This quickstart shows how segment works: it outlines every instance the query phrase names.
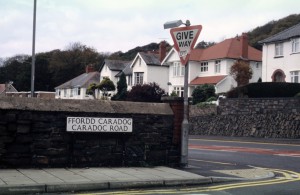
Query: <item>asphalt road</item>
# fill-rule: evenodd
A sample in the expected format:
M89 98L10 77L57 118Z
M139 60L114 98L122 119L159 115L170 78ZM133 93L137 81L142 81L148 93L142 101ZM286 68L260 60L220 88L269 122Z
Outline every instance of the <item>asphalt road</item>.
M213 137L204 137L197 136L189 138L189 168L186 170L207 176L227 176L217 172L217 170L246 168L251 166L282 170L300 173L300 140L265 139L243 138ZM300 181L292 181L282 183L270 182L265 185L240 186L235 188L222 190L222 188L208 194L300 194ZM282 177L278 173L277 178Z
M228 175L218 172L218 170L223 170L246 169L253 167L261 167L276 170L274 178L262 180L224 183L216 183L212 185L208 185L165 188L161 189L147 189L125 190L105 192L81 193L86 195L119 194L146 194L150 195L167 194L175 194L220 195L237 195L241 194L246 195L274 195L300 195L300 140L268 139L218 137L191 136L189 142L189 165L185 170L205 176L213 176L228 177Z

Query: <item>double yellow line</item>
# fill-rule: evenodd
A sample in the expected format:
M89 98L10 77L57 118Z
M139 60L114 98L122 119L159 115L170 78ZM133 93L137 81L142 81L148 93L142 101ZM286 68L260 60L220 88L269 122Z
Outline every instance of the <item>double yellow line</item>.
M93 193L89 193L81 194L82 195L109 195L107 194L114 195L136 195L157 194L172 194L193 193L205 192L214 191L219 191L237 188L250 187L268 185L280 184L285 183L297 181L300 181L300 174L296 172L286 170L274 169L265 169L281 175L283 176L281 177L268 180L262 180L258 181L246 182L231 184L227 184L219 185L208 187L191 187L185 188L175 187L178 189L165 189L149 190L145 189L137 190L132 190L108 192Z

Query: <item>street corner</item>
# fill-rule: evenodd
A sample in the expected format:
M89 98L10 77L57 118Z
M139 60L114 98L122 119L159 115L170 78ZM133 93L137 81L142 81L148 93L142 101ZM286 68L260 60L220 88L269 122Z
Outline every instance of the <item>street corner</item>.
M267 179L275 177L275 175L273 171L268 169L257 167L252 167L250 166L249 168L239 169L235 169L217 170L212 170L210 171L215 172L218 174L222 174L228 176L226 177L212 177L214 181L219 181L219 183L222 179L226 178L234 180L256 180Z

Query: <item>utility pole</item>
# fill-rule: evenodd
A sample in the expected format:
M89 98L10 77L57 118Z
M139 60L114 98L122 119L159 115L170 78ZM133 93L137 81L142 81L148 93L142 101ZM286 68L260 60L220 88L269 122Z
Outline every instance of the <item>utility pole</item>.
M33 17L33 30L32 47L32 58L31 75L31 96L33 99L34 95L34 91L35 75L35 41L36 25L36 0L34 0L34 4Z

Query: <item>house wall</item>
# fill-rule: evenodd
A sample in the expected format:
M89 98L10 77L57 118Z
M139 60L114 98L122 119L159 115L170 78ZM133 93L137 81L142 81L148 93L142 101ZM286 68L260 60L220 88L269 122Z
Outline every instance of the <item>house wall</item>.
M72 89L66 89L66 96L65 93L65 89L56 89L55 98L56 99L82 99L80 100L87 99L92 99L94 98L90 95L87 95L86 92L86 88L80 88L80 95L75 94L71 95L72 91ZM59 92L60 90L60 94L59 96Z
M148 78L146 82L148 83L153 82L157 83L160 87L161 88L165 90L165 92L168 92L168 82L169 78L168 77L169 71L169 67L167 66L148 66L147 69L147 78Z
M137 56L137 57L133 64L132 65L132 77L133 85L135 85L135 72L140 72L144 73L143 83L147 83L148 80L147 67L146 63L142 60L140 56ZM153 76L155 75L150 75Z
M167 103L150 103L99 101L97 100L83 101L75 100L43 100L35 98L15 98L11 97L7 98L3 97L0 101L0 168L28 168L51 167L99 167L158 166L165 166L178 167L180 162L180 146L178 132L174 130L175 121L174 114L176 111L177 103L173 108ZM67 117L119 118L132 118L132 132L70 132L66 130L67 122ZM180 110L183 107L181 102Z
M292 51L292 45L291 41L285 41L283 45L283 57L275 57L275 44L265 44L263 45L263 49L262 80L264 82L271 82L273 73L278 69L280 69L284 72L286 76L285 81L287 82L291 82L291 76L290 71L300 71L300 53L293 54Z
M234 98L230 99L227 99L220 99L219 106L215 109L211 108L201 112L194 110L201 109L200 107L191 109L192 111L190 119L191 126L190 133L192 135L203 135L226 136L260 137L265 138L279 138L300 139L300 98Z

